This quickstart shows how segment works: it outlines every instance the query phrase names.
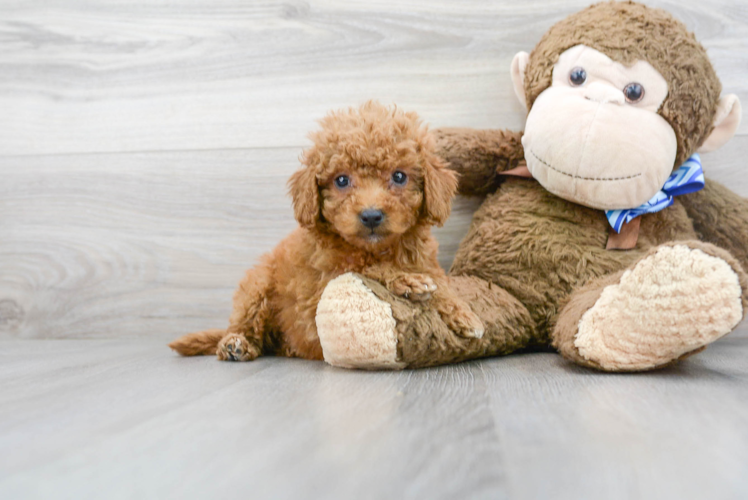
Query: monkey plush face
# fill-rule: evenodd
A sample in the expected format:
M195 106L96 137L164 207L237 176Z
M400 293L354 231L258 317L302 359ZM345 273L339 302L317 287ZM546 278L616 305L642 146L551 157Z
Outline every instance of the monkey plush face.
M613 61L603 53L583 45L578 45L562 53L553 69L552 85L538 96L528 117L522 142L528 167L533 176L550 191L560 197L573 200L590 207L602 209L617 209L639 206L654 196L661 188L671 173L677 150L676 137L672 127L656 112L669 93L667 82L649 63L640 60L630 67Z
M558 196L589 207L607 210L638 207L652 198L661 188L673 171L695 152L717 149L733 136L740 121L740 105L736 96L719 97L721 86L703 48L681 23L664 11L629 2L607 2L592 6L558 23L543 38L531 55L519 52L512 64L512 76L517 96L529 110L523 142L528 169L545 188Z

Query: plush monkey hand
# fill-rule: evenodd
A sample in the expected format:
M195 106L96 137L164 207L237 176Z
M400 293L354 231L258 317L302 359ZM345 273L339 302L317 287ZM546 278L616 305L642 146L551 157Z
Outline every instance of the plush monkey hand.
M442 128L434 131L437 143L437 155L447 162L450 169L456 171L459 175L458 193L465 195L483 195L494 191L500 183L500 173L517 167L524 159L524 152L521 141L522 133L505 130L481 130L465 128Z

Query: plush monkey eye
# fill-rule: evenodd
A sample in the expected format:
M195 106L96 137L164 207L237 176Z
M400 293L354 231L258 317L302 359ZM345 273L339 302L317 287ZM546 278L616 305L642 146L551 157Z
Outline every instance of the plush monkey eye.
M335 185L339 188L344 188L348 186L349 186L350 182L349 177L345 175L341 175L337 177L336 177L334 181Z
M628 102L633 103L640 101L644 95L644 89L642 85L638 83L630 83L622 90Z
M572 85L576 86L580 86L584 84L587 78L586 71L581 67L576 67L571 70L569 76L569 80Z
M401 186L406 184L408 178L406 174L401 171L397 171L392 174L392 180L396 185L400 185Z

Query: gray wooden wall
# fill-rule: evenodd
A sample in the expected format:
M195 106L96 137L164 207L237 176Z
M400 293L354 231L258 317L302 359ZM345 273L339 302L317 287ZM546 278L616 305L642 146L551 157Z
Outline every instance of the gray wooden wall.
M245 269L295 226L284 186L308 140L304 136L327 110L357 104L372 98L418 111L431 125L522 129L524 115L511 90L508 68L514 52L530 49L555 21L589 3L581 0L492 1L347 1L284 2L235 0L99 1L68 0L64 2L5 0L0 5L0 237L0 338L92 338L149 336L167 339L187 331L226 324L233 288ZM709 51L726 92L737 93L748 106L748 2L689 0L647 3L667 8L694 30ZM745 165L748 152L748 123L743 123L737 137L722 150L703 157L706 173L748 196ZM461 200L448 226L440 231L444 266L448 265L477 203Z

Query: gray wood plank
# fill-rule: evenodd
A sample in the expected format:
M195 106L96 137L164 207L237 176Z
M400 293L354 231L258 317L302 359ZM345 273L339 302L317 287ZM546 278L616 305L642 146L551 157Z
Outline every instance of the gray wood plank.
M243 272L261 253L272 248L282 236L295 226L285 191L285 179L297 166L297 151L265 150L198 153L166 153L139 155L93 155L10 159L1 169L7 181L0 187L1 225L9 231L0 248L0 289L9 314L17 319L1 322L6 332L24 337L51 337L139 335L173 336L176 332L226 323L232 291Z
M511 495L520 498L595 498L618 499L643 498L702 498L739 499L748 494L748 433L745 424L748 420L748 373L745 361L746 336L722 339L699 356L674 368L643 375L599 375L568 364L558 357L546 360L551 365L529 371L522 357L513 357L484 366L498 432L504 446L512 451L507 476L518 479L510 485ZM565 370L566 377L558 377L557 369Z
M522 128L523 114L511 88L508 70L514 52L531 49L553 22L589 4L587 0L561 2L405 1L401 2L337 1L293 2L224 0L219 2L171 1L152 3L75 1L53 6L46 1L2 3L0 11L0 108L13 122L0 129L0 155L300 146L315 120L331 109L375 98L417 110L433 125ZM735 92L748 103L748 7L742 1L651 1L647 3L667 8L693 29L709 51L727 92ZM748 134L748 124L742 124L740 134Z
M220 363L211 358L179 358L152 340L0 340L0 498L100 498L104 491L108 498L393 498L744 498L748 491L748 397L748 330L744 328L676 367L640 375L601 374L571 365L555 354L524 354L432 369L403 372L359 372L334 369L322 363L269 357L249 363Z
M320 362L266 358L254 363L220 363L212 358L179 359L160 344L138 340L139 356L131 343L120 341L54 341L53 345L65 345L65 358L57 358L53 348L41 349L38 356L56 367L32 382L50 387L26 392L27 382L0 394L0 498L28 498L61 495L72 498L93 498L106 491L107 497L270 498L326 497L331 498L422 498L430 495L458 498L467 483L476 497L504 497L499 450L482 381L474 376L476 368L465 364L439 371L371 373L336 370ZM0 342L10 372L23 363L12 361L45 341ZM120 361L98 360L96 355L106 349L130 351ZM73 367L70 376L61 374Z

